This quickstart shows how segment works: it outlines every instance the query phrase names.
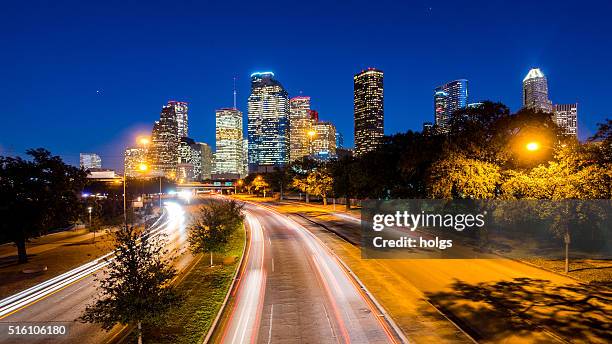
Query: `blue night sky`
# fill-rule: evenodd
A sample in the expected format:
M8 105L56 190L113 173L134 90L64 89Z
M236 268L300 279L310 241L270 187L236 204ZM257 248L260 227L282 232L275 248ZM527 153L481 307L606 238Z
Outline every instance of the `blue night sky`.
M558 1L374 1L281 1L277 2L199 1L180 2L128 1L22 1L4 2L0 16L0 100L3 106L0 130L0 154L18 154L31 147L44 147L78 165L78 153L90 151L101 153L105 167L119 168L124 147L131 144L136 134L148 134L163 104L170 99L190 102L190 137L214 145L214 109L232 105L232 76L238 76L238 107L245 113L251 72L271 69L291 95L309 95L322 120L332 120L345 137L346 146L353 143L352 76L369 65L385 71L385 130L387 134L420 129L423 121L432 121L432 88L457 77L469 79L470 102L486 99L505 102L514 111L521 105L521 81L531 66L539 66L547 76L552 103L579 102L579 130L581 139L592 135L597 123L612 115L609 92L612 75L612 37L609 21L612 6L609 1L584 1L569 3Z

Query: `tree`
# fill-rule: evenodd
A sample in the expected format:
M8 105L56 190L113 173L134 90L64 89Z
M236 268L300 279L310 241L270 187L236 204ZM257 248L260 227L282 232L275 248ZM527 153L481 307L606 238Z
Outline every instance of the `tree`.
M269 184L274 186L278 188L281 202L284 198L284 193L287 187L287 186L291 184L291 166L290 164L283 168L279 167L274 167L274 172L268 173L264 177Z
M612 119L606 119L605 123L598 123L598 130L593 136L589 138L589 142L598 142L599 157L601 162L608 163L612 163Z
M307 176L295 175L292 181L292 186L302 192L305 193L305 199L306 203L309 203L309 194L311 193L310 184L308 183Z
M265 197L266 195L266 191L269 186L268 182L266 182L264 178L260 176L258 176L253 179L252 184L254 189L258 192L263 192L263 196Z
M433 164L430 171L428 183L430 196L434 198L443 198L447 199L456 198L489 199L495 198L498 185L501 183L501 175L499 167L493 164L473 159L466 158L460 155L451 155Z
M309 186L308 188L313 195L320 196L323 200L323 204L327 206L327 196L332 190L333 184L333 180L331 174L325 170L320 169L316 169L307 175L306 182Z
M80 319L81 321L101 324L102 328L108 331L116 324L135 325L137 329L138 343L142 344L142 324L160 324L169 310L177 306L182 302L182 298L171 285L171 281L176 275L176 270L172 267L170 259L166 258L167 251L164 247L166 241L164 236L160 235L154 237L130 227L121 229L115 232L116 247L114 256L108 258L108 264L105 269L103 277L98 279L99 283L100 298L86 308Z
M199 208L198 213L193 219L193 223L189 229L189 237L190 249L195 253L210 253L210 265L213 266L213 252L222 252L227 244L232 233L241 227L244 219L242 212L243 206L232 200L228 201L222 200L215 200Z
M44 234L51 229L66 227L73 221L77 220L85 211L80 201L80 197L86 178L86 173L82 170L65 164L59 156L53 156L47 149L30 149L25 153L32 159L28 160L18 157L10 157L0 156L0 218L0 235L16 244L18 252L18 263L27 263L26 240Z

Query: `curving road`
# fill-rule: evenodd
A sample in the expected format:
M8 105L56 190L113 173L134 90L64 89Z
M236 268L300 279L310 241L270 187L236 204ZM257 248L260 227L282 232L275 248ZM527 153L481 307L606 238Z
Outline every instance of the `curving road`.
M101 257L95 260L26 290L0 301L0 343L73 343L77 342L81 344L96 343L106 343L121 331L121 327L117 326L109 332L102 331L99 326L92 324L86 324L75 321L82 313L87 305L92 303L97 294L95 272L101 273L103 267L107 264ZM178 203L166 203L166 210L164 215L150 230L153 235L167 235L168 243L168 249L175 254L184 248L187 237L185 229L185 218L183 209ZM9 335L8 330L11 325L27 326L32 325L65 325L68 332L64 335ZM186 266L191 258L190 255L182 255L176 264L179 270ZM112 258L112 252L104 257Z
M399 341L384 318L333 254L315 237L303 227L272 210L252 204L245 204L246 222L250 230L250 242L244 265L232 294L225 318L214 337L215 342L230 343L386 343Z

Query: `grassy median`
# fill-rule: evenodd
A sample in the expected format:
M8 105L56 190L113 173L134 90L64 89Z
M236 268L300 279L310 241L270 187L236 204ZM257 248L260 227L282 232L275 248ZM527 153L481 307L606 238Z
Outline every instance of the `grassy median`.
M186 297L184 304L180 307L171 311L165 324L160 326L150 326L144 330L144 340L148 343L168 343L177 344L198 343L209 329L221 306L232 281L235 272L238 267L238 263L242 255L245 238L244 230L240 230L233 234L228 245L228 251L224 254L217 254L214 259L215 266L210 267L208 256L202 257L179 285L178 290Z

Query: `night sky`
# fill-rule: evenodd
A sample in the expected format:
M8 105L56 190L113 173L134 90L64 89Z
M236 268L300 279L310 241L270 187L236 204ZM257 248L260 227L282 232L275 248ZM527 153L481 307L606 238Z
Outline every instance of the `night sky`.
M455 78L469 79L470 102L488 99L506 103L513 110L520 108L522 79L531 67L539 66L549 79L549 93L553 103L579 102L579 131L581 140L591 135L598 123L611 116L612 34L609 22L612 5L610 1L577 1L570 4L560 1L347 1L209 2L99 1L21 1L3 2L0 17L0 95L2 119L0 127L0 154L19 154L31 147L44 147L78 165L78 152L100 152L105 167L121 169L122 151L139 134L148 134L164 103L171 99L190 102L190 137L214 145L214 109L232 105L232 77L237 75L238 107L245 113L251 72L272 70L291 95L309 95L322 120L331 120L344 135L346 145L353 145L353 75L366 67L377 67L385 72L385 130L387 134L421 129L422 121L433 121L433 87Z

